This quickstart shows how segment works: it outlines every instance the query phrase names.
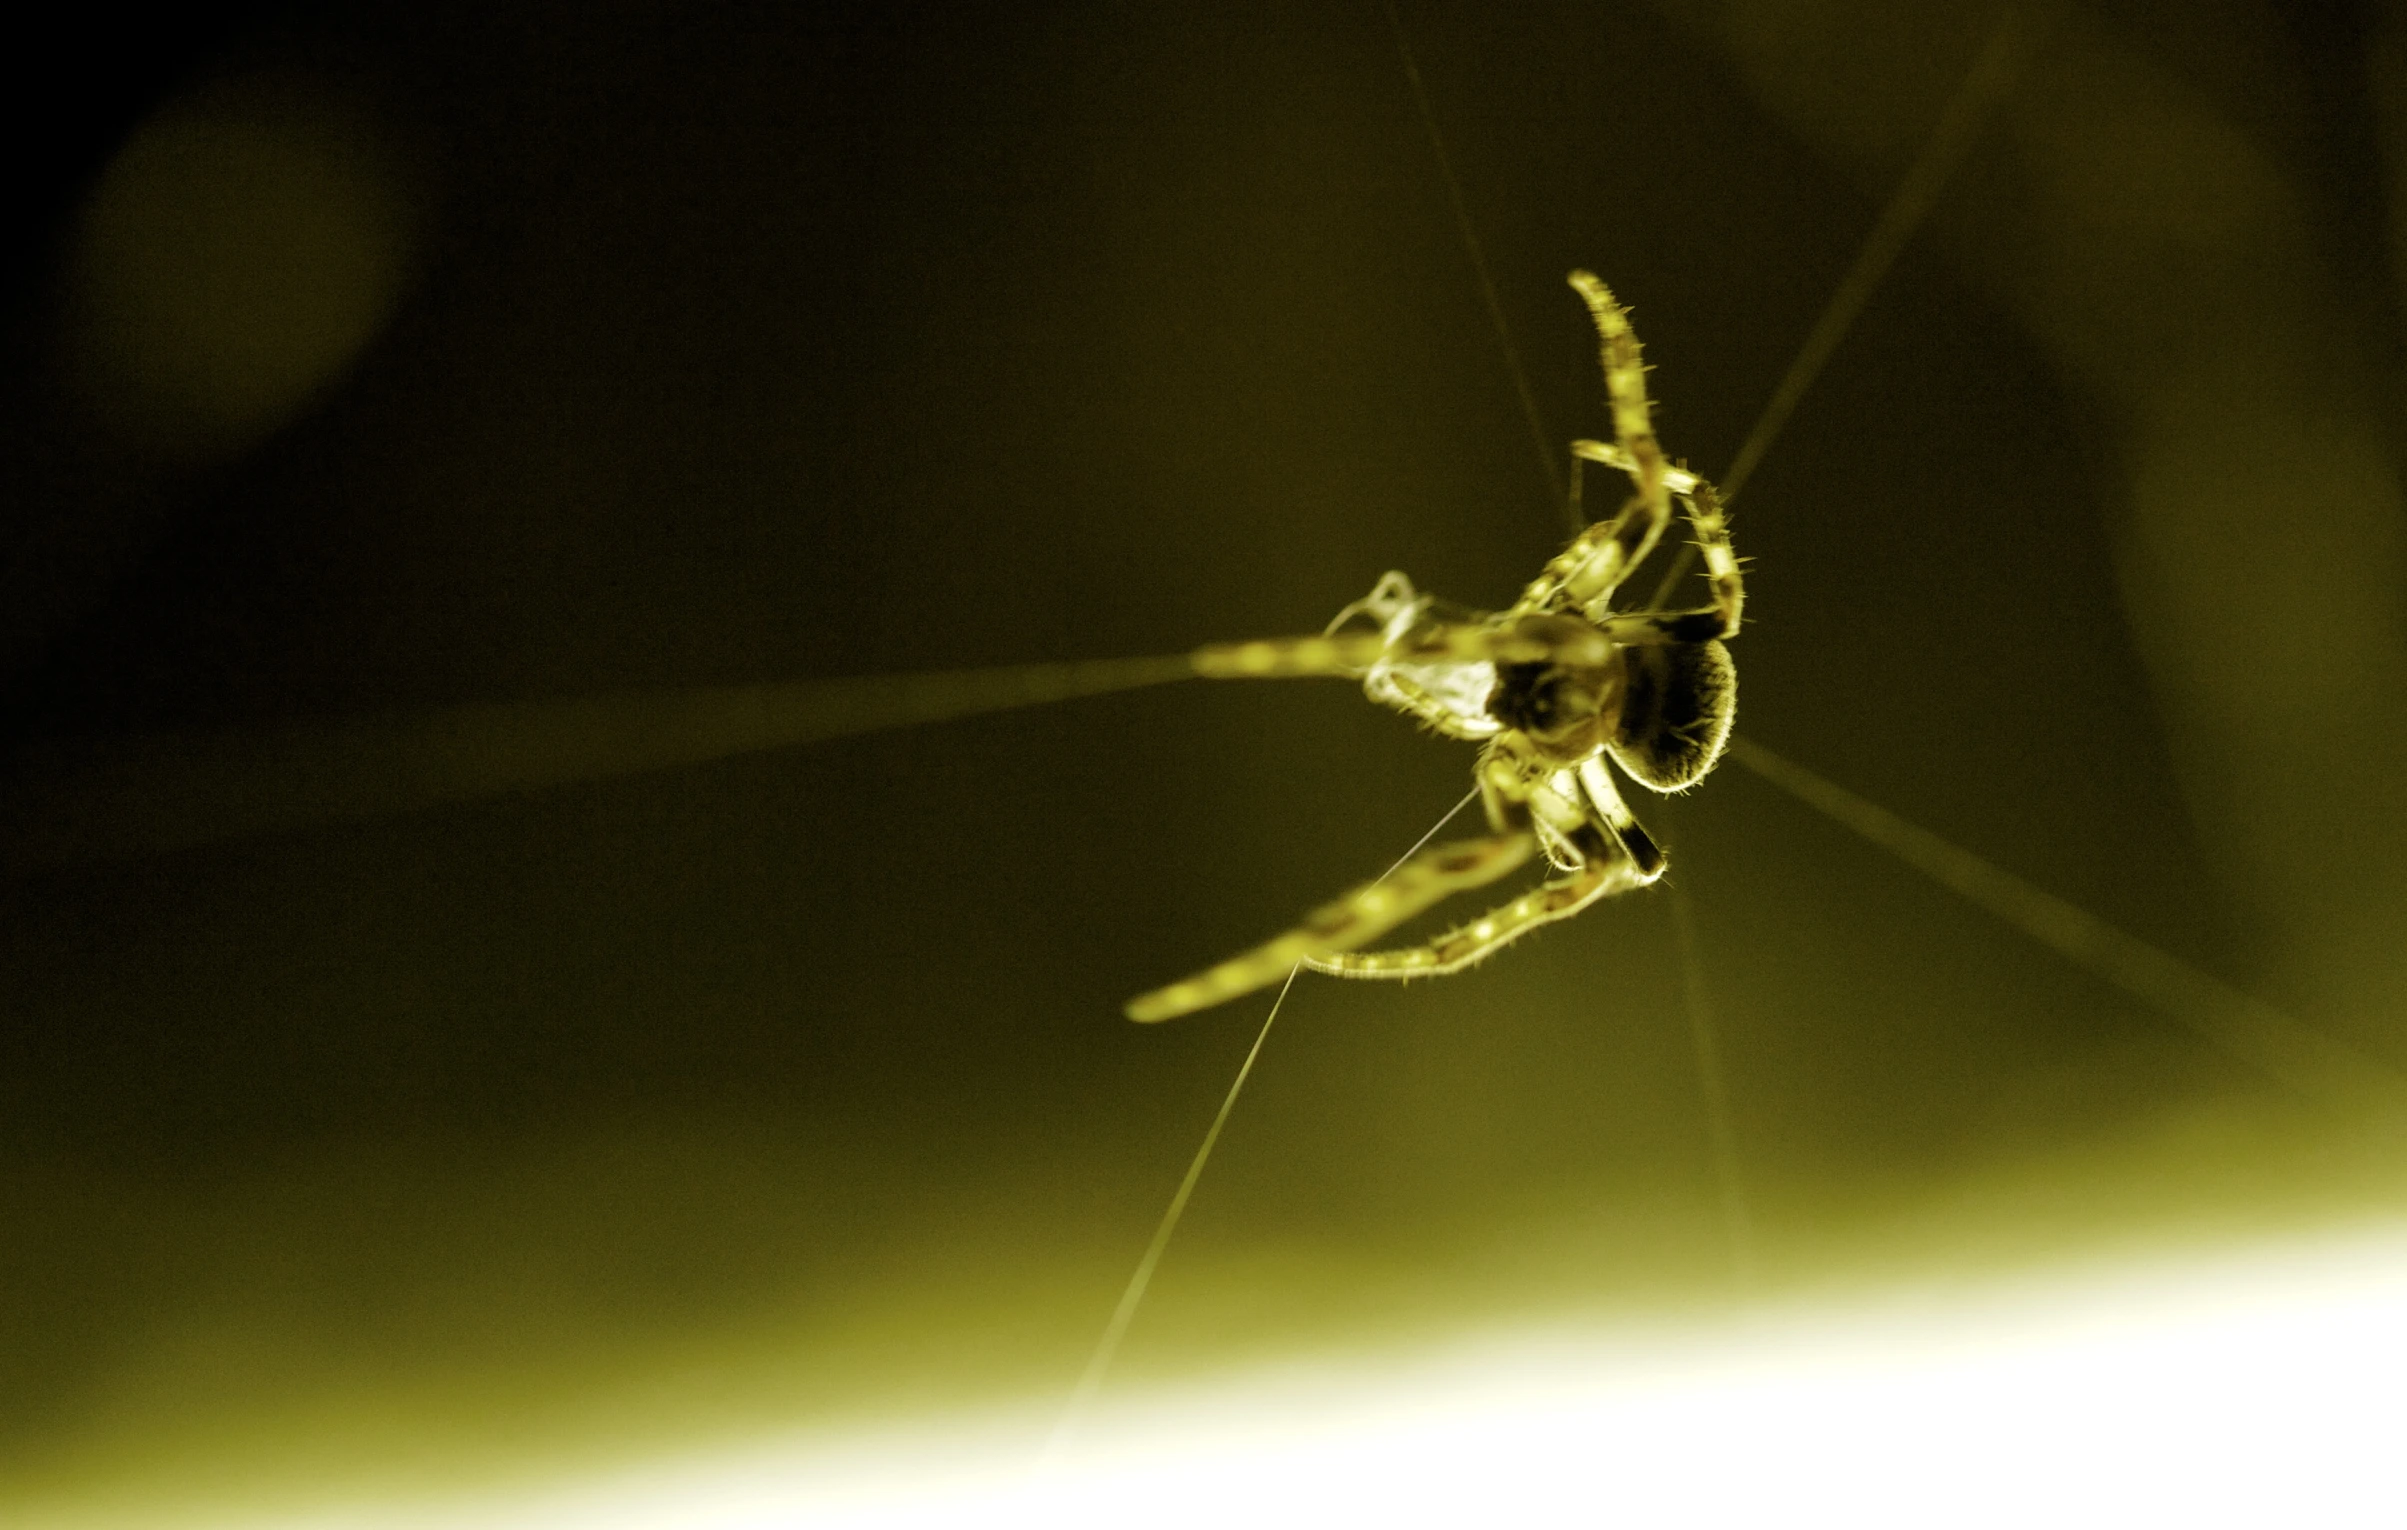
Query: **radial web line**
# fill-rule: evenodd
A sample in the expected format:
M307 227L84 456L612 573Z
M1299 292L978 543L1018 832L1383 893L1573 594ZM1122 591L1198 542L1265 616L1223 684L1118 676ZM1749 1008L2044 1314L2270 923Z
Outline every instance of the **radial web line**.
M1476 276L1481 298L1527 424L1552 500L1560 507L1573 536L1586 528L1569 502L1557 458L1558 449L1544 421L1502 308L1498 291L1411 48L1393 0L1381 0L1401 65L1451 208L1459 238Z
M1940 194L1997 108L2004 102L2048 28L2011 8L2002 17L1917 157L1883 208L1854 261L1823 309L1717 487L1725 507L1736 499L1792 413L1854 323L1902 249L1937 202ZM1698 556L1694 544L1680 546L1648 606L1660 610Z
M1288 994L1302 968L1300 964L1290 970L1159 1223L1068 1400L1037 1464L1042 1467L1053 1463L1077 1433L1146 1294L1158 1266ZM1462 798L1376 880L1383 881L1410 860L1477 798L1476 788Z
M1880 214L1855 261L1829 301L1719 486L1726 501L1734 500L1817 375L1833 353L1908 240L1927 214L1993 112L2006 98L2039 36L2018 11L2006 11L1917 158Z
M2407 1078L2382 1061L2235 988L2015 875L1747 739L1733 737L1728 757L2091 973L2302 1095L2407 1124Z
M635 692L562 700L507 702L293 723L250 730L36 743L20 751L0 789L0 867L56 865L154 854L336 822L381 818L445 804L684 767L761 751L1125 691L1191 678L1194 661L1184 656L1019 665L970 670Z
M1406 851L1373 882L1383 882L1420 852L1441 831L1477 799L1479 790L1475 786L1438 820Z
M1290 970L1172 1198L1110 1318L1073 1391L1039 1461L1040 1467L1054 1462L1075 1435L1098 1392L1223 1129L1301 968L1300 964Z
M1684 997L1714 1164L1716 1185L1734 1281L1742 1293L1751 1290L1756 1281L1757 1259L1753 1220L1745 1188L1743 1165L1719 1047L1718 1026L1704 972L1692 902L1676 878L1667 879L1671 912L1682 973Z

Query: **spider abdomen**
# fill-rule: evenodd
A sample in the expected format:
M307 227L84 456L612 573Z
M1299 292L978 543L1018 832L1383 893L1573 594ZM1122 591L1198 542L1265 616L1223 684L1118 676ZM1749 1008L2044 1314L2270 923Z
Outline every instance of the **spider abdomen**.
M1726 746L1735 715L1736 669L1723 642L1710 641L1629 647L1622 650L1625 679L1618 723L1608 751L1628 776L1660 792L1680 791L1710 772Z

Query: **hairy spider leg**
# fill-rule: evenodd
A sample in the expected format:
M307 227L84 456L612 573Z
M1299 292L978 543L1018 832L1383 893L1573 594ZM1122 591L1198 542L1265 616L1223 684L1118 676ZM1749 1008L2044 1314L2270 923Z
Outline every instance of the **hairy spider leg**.
M1736 636L1740 628L1745 595L1739 561L1729 537L1727 518L1714 485L1700 480L1691 497L1691 522L1697 534L1696 544L1703 558L1714 606L1725 621L1720 637Z
M1599 761L1574 771L1547 765L1524 735L1507 731L1484 750L1476 778L1495 835L1431 848L1388 875L1310 913L1299 927L1202 972L1130 1001L1126 1011L1133 1020L1158 1021L1208 1008L1276 981L1298 963L1333 976L1401 980L1460 971L1540 925L1572 916L1600 898L1655 881L1664 867L1662 854L1631 815ZM1540 849L1565 873L1426 944L1366 953L1357 949L1454 894L1489 884L1516 869Z
M1695 545L1703 556L1712 605L1684 611L1653 611L1612 615L1598 624L1614 644L1626 646L1710 641L1735 636L1740 628L1744 602L1743 580L1716 489L1711 483L1697 478L1692 489L1682 497L1697 535Z
M1333 676L1356 679L1381 661L1538 663L1549 661L1593 665L1604 659L1602 634L1596 627L1535 613L1512 613L1509 620L1424 624L1393 638L1371 634L1314 635L1210 645L1194 650L1189 659L1196 673L1207 678L1300 678Z
M1604 284L1590 272L1574 271L1568 279L1587 305L1599 335L1601 360L1618 444L1635 491L1611 520L1597 523L1580 534L1526 587L1513 612L1575 609L1601 619L1616 588L1650 552L1672 518L1667 464L1652 429L1641 348L1624 311ZM1575 478L1587 456L1575 449L1573 461Z
M1612 467L1634 477L1638 471L1633 458L1617 444L1579 438L1569 444L1575 463L1586 461ZM1703 479L1683 465L1673 464L1663 468L1663 481L1668 492L1675 496L1691 495Z
M1561 833L1561 846L1549 846L1549 854L1565 874L1426 942L1414 946L1303 957L1304 965L1316 971L1349 978L1400 980L1462 972L1540 925L1570 918L1593 903L1659 880L1667 864L1663 853L1627 807L1602 759L1590 758L1571 771L1552 771L1548 786L1559 797L1584 796L1596 816Z
M1633 886L1650 885L1662 876L1667 864L1667 857L1640 823L1619 792L1611 771L1602 757L1590 757L1577 766L1578 779L1587 800L1625 852L1633 868Z
M1273 983L1300 962L1324 970L1339 970L1324 964L1381 936L1456 893L1486 885L1512 872L1542 848L1555 861L1584 871L1600 858L1615 859L1619 846L1604 846L1589 810L1570 775L1546 764L1523 734L1507 732L1484 748L1474 776L1491 829L1491 836L1436 846L1411 858L1387 876L1356 889L1310 913L1298 927L1201 972L1130 1001L1125 1012L1136 1021L1158 1021L1204 1009Z
M1154 1023L1208 1008L1275 982L1300 963L1318 968L1348 942L1365 944L1454 894L1492 883L1528 861L1537 848L1536 836L1525 831L1439 845L1417 855L1381 881L1367 884L1311 913L1299 927L1192 976L1130 1000L1124 1010L1131 1020Z
M1417 946L1303 957L1303 964L1315 971L1346 978L1402 980L1460 973L1540 925L1570 918L1601 899L1644 884L1627 859L1612 854L1609 837L1591 824L1581 837L1591 843L1589 860L1575 872L1551 880L1459 927Z

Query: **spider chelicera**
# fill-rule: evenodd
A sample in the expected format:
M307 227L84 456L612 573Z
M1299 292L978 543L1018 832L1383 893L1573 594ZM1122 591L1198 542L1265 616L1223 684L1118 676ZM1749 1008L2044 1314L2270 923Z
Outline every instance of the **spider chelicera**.
M1361 679L1367 694L1447 736L1485 743L1474 773L1490 834L1437 846L1309 915L1296 929L1195 975L1129 1001L1129 1018L1155 1022L1209 1007L1270 984L1298 965L1346 977L1402 979L1459 972L1532 929L1662 876L1666 858L1625 805L1605 760L1656 792L1677 792L1702 778L1722 755L1735 713L1736 672L1723 642L1740 629L1742 580L1714 486L1664 459L1652 429L1639 344L1614 296L1593 274L1575 270L1568 280L1586 303L1599 335L1616 442L1573 441L1571 500L1578 510L1582 464L1592 461L1627 473L1635 489L1611 519L1588 525L1502 613L1450 613L1395 571L1337 617L1322 636L1210 646L1192 656L1197 674L1221 678L1340 676ZM1616 589L1653 550L1669 525L1675 497L1689 515L1713 600L1700 610L1615 612ZM1533 889L1423 944L1368 952L1361 948L1447 897L1497 881L1542 851L1556 874Z

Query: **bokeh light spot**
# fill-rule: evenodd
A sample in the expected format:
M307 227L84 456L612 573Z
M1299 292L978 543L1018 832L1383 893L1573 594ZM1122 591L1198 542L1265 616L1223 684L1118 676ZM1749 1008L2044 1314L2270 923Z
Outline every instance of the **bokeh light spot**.
M287 93L254 86L168 106L134 132L98 182L84 210L75 261L83 318L75 340L77 374L104 418L144 445L182 453L223 455L277 428L352 361L384 326L406 277L409 218L399 181L360 119L339 110L294 105Z

